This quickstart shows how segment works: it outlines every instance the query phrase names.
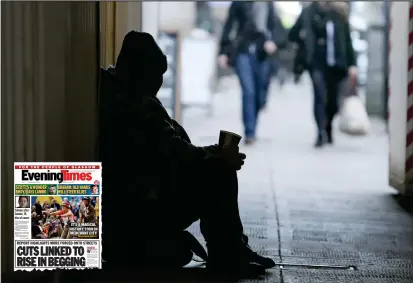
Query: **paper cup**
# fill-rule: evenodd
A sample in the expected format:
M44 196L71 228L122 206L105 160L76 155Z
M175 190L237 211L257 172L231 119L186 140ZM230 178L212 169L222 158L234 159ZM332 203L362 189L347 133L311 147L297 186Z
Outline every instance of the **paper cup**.
M238 146L242 138L240 135L230 132L221 130L220 132L219 139L219 146L222 147L234 147Z

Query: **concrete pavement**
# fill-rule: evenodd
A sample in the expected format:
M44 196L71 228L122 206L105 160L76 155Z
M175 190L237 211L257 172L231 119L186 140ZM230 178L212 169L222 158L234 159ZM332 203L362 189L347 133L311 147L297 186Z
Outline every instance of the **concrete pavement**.
M274 258L275 262L306 265L277 267L268 274L269 282L336 282L404 282L413 283L413 217L397 203L394 190L388 187L388 170L387 137L383 123L373 120L373 129L369 136L361 138L350 138L336 131L336 145L318 149L312 147L315 136L315 130L312 115L312 100L310 82L306 77L300 85L287 84L281 91L276 84L271 85L269 106L261 115L257 143L251 147L241 146L241 150L247 154L246 164L239 174L240 196L240 207L246 233L255 249ZM242 133L240 91L235 77L227 77L221 82L220 91L214 98L214 114L210 117L195 109L188 109L184 114L184 125L195 144L203 145L216 143L220 129ZM198 222L189 229L200 237ZM356 266L351 270L341 269L337 266ZM322 268L313 265L327 265Z

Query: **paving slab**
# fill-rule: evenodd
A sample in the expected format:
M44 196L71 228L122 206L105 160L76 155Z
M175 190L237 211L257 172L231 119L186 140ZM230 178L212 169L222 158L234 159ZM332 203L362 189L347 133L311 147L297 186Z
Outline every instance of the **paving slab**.
M316 150L312 146L315 136L315 129L312 113L312 91L310 81L306 76L300 85L286 84L281 90L276 83L271 85L269 105L261 115L257 143L250 147L241 145L240 149L247 154L246 164L239 174L239 203L246 234L250 237L252 246L264 254L272 256L277 263L286 264L309 265L305 268L293 266L274 269L263 281L291 283L364 282L378 283L385 282L413 282L413 216L400 206L394 190L388 186L388 139L383 122L372 118L372 132L366 137L353 138L335 131L335 145ZM240 91L236 77L227 77L221 83L220 92L215 95L213 116L209 117L201 112L184 113L184 124L195 144L204 145L216 143L221 129L242 133ZM316 268L317 265L338 266L356 265L356 270ZM189 228L202 240L197 222Z

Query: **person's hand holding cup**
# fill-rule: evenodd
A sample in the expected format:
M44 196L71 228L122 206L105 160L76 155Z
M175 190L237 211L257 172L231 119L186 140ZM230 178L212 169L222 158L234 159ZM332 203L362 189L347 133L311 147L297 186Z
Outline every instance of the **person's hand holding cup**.
M246 157L246 155L242 153L239 152L239 150L238 146L234 147L223 147L221 150L222 155L233 168L238 171L244 165L244 161Z
M239 152L239 143L242 137L234 133L220 130L219 143L219 145L221 149L221 153L224 158L233 166L235 170L240 170L242 166L246 157L246 155L244 154Z

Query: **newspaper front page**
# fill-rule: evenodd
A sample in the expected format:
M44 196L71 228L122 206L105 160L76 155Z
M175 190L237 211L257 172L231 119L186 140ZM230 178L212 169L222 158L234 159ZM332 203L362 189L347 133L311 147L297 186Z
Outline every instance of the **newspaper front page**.
M102 225L101 208L102 179L101 168L101 163L45 163L41 162L25 163L15 162L14 169L15 208L14 213L14 252L15 270L23 270L27 271L36 270L69 269L101 268L101 229Z

